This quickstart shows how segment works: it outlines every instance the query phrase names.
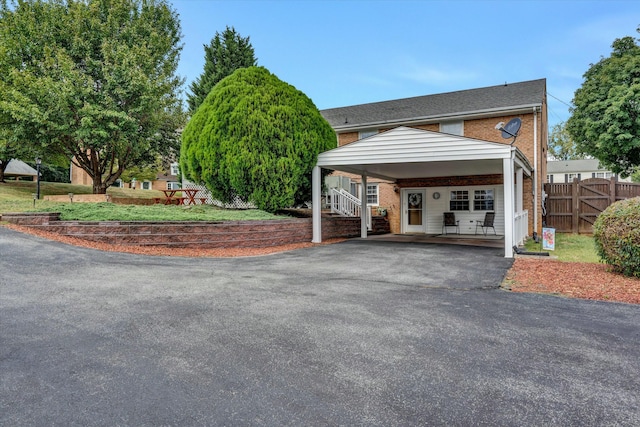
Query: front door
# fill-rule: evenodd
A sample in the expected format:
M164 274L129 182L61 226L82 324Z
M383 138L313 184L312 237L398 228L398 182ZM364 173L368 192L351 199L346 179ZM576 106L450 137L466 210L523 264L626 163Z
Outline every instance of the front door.
M402 194L403 206L403 233L426 233L426 189L404 189Z

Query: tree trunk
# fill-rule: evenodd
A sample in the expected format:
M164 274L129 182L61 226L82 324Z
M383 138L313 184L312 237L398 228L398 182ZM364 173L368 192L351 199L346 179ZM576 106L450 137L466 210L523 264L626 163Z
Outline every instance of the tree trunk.
M93 178L93 194L106 194L107 187L106 186L104 182L102 182L101 177L95 177L97 178Z

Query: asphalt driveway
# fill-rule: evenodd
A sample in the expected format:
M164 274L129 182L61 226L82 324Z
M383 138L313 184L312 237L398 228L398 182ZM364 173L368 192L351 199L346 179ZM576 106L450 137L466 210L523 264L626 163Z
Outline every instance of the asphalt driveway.
M640 306L576 300L547 296L510 293L497 288L511 262L501 256L501 249L364 241L358 240L254 258L206 259L138 256L73 247L28 236L0 227L0 425L83 425L180 426L203 425L547 425L640 425Z

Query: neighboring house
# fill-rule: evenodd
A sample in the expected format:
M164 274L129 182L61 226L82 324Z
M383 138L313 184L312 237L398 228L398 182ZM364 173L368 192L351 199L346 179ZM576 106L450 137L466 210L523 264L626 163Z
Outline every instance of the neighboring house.
M20 160L16 159L11 159L8 163L5 170L4 174L5 178L12 177L18 179L24 177L31 177L33 181L37 181L37 171L33 168L24 162Z
M586 159L582 160L547 161L547 173L546 182L551 183L571 183L576 177L579 181L591 178L603 178L608 179L615 175L610 171L600 166L599 160L595 159ZM629 177L624 179L616 178L621 182L631 182L631 178Z
M118 179L112 186L122 188L128 187L136 189L149 190L160 190L177 189L181 187L178 177L179 173L179 167L177 162L175 162L170 164L169 169L163 172L157 174L156 179L152 181L148 180L140 181L134 179L131 183L125 183ZM93 184L92 180L86 172L72 163L70 171L71 181L72 184L83 185L87 185L91 186Z
M321 169L335 170L326 184L338 187L358 197L365 206L362 210L362 237L367 235L366 219L367 205L386 209L392 233L442 234L443 212L454 212L462 234L474 234L477 220L482 220L487 212L496 212L495 230L505 238L505 257L513 257L513 247L535 231L542 233L542 185L546 177L547 127L546 79L331 109L320 111L337 133L338 147L320 154L313 172L313 242L321 242L321 204L322 194ZM496 128L499 122L507 123L516 118L522 121L516 141Z

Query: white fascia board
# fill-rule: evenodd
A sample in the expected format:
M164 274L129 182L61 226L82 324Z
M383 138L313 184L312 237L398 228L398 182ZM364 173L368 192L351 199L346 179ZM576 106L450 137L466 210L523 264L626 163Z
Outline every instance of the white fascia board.
M525 174L528 176L532 175L534 169L526 157L521 150L516 147L511 148L515 151L514 162L523 169Z

